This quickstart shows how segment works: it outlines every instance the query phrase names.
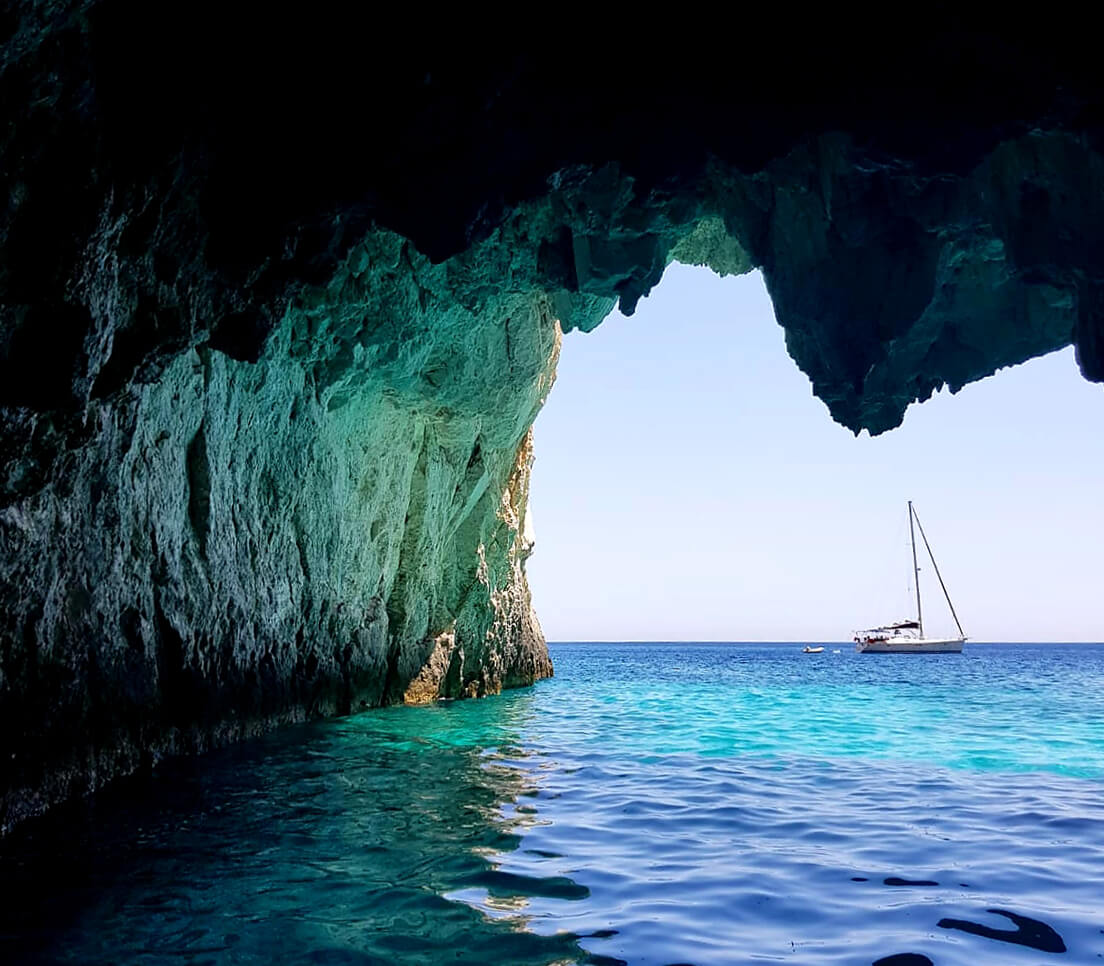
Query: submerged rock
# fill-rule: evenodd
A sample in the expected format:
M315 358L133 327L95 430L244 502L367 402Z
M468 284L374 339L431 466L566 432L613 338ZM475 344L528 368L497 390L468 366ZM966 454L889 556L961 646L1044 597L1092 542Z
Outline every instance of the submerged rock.
M568 68L578 38L447 40L322 17L238 22L198 4L26 0L0 17L0 99L8 121L0 145L0 475L0 827L171 753L195 751L287 721L391 702L484 695L552 673L525 579L530 427L553 382L561 330L594 328L618 301L628 313L674 259L727 273L763 269L790 351L836 419L855 430L893 428L910 402L1073 342L1086 377L1104 380L1101 95L1090 38L1023 27L940 20L875 44L839 18L793 25L765 12L746 24L740 51L701 37L684 49L669 37L660 71L596 53L586 71Z

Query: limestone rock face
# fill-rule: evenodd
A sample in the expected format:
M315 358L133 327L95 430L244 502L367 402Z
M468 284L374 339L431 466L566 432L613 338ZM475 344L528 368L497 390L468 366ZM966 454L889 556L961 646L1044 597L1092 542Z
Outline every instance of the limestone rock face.
M618 32L621 48L648 56L593 56L581 71L579 37L547 30L506 41L311 13L236 20L220 5L83 0L22 0L0 19L0 392L0 827L171 753L195 751L286 721L392 702L484 695L552 673L523 570L533 545L526 509L533 419L552 385L562 330L594 328L617 302L629 313L673 259L728 273L763 269L790 352L840 423L877 432L896 426L910 402L1073 342L1086 377L1104 381L1104 98L1091 31L935 17L871 43L869 29L830 10L814 21L761 11L738 36L700 30L690 43Z
M523 526L532 454L529 427L552 383L561 335L547 295L508 282L490 295L472 295L465 258L434 267L397 235L377 231L359 245L328 286L304 292L277 325L256 362L239 361L202 343L182 351L153 378L109 400L90 402L83 418L88 436L74 453L59 454L45 484L0 508L5 648L2 713L9 819L171 752L193 751L305 715L331 715L392 701L483 695L548 676L552 669L530 603L523 566L532 546Z

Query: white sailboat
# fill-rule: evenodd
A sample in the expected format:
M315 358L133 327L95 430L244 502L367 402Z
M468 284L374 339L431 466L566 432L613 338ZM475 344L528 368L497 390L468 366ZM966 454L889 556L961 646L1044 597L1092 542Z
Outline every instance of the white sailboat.
M909 528L912 552L917 615L915 620L905 620L857 632L854 637L858 653L961 653L967 638L963 631L912 502L908 500ZM924 544L958 630L959 636L954 638L928 638L924 636L915 535L916 527L920 530Z

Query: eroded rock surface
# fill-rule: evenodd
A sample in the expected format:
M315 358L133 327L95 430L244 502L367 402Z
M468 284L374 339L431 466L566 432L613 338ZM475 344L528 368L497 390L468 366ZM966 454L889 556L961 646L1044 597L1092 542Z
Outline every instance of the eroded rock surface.
M594 328L618 300L629 313L675 258L731 274L762 267L791 353L840 423L877 432L896 426L909 403L1073 341L1086 377L1104 380L1103 96L1090 31L933 17L892 35L827 14L816 22L760 12L735 35L700 30L692 42L619 33L621 52L585 51L577 31L548 28L503 42L309 14L237 22L203 4L27 1L0 17L0 182L0 602L0 826L172 753L201 749L288 720L384 703L486 694L552 673L524 576L531 424L553 381L561 330Z

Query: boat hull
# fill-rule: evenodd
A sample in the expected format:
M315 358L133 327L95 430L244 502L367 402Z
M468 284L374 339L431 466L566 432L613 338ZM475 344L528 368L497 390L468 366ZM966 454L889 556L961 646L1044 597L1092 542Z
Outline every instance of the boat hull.
M856 649L858 653L889 653L893 654L914 653L962 653L965 638L951 639L891 638L886 640L872 641L862 641L857 644Z

